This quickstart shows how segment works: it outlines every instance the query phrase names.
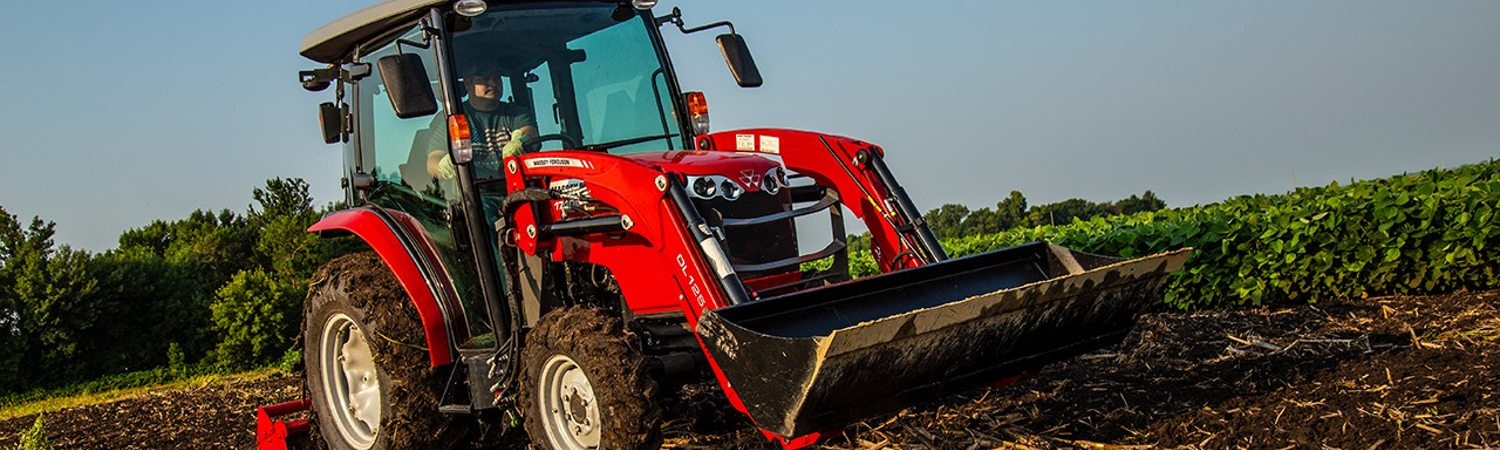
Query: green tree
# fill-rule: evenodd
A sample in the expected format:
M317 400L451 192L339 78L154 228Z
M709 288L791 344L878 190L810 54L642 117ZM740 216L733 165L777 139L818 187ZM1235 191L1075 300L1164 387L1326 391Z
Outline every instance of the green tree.
M98 267L101 279L107 281L103 294L111 299L143 305L136 311L137 317L149 317L157 320L144 325L159 339L131 350L137 361L162 364L168 342L179 342L185 354L196 360L210 353L219 341L212 328L211 311L215 292L241 271L270 264L271 258L257 256L255 249L260 234L246 218L226 209L216 212L204 210L193 211L187 218L171 221L157 220L144 227L121 233L119 250L110 253Z
M255 232L253 252L257 265L240 271L215 294L212 310L212 333L219 338L214 354L219 364L226 367L241 368L272 362L289 348L300 322L301 304L309 278L315 270L329 259L355 250L362 243L347 239L325 239L305 231L322 215L313 205L308 186L302 179L268 179L265 187L255 189L252 195L258 204L250 207L244 222Z
M1111 205L1110 209L1113 214L1120 215L1128 215L1142 212L1162 210L1166 208L1166 203L1158 198L1152 191L1148 190L1139 196L1134 195L1116 202Z
M22 356L26 351L22 326L21 305L14 290L15 272L20 260L14 256L19 241L24 241L24 231L14 216L10 214L0 205L0 345L5 351L0 353L0 386L19 386L23 379L21 369ZM8 390L0 388L0 392Z
M256 233L244 218L228 210L217 211L196 210L184 219L173 221L158 220L144 227L125 231L119 240L121 252L142 252L162 257L171 263L194 265L200 270L198 279L208 286L209 290L223 284L234 273L254 265L253 248Z
M207 354L216 342L207 332L206 322L208 318L204 288L194 280L198 265L169 263L165 258L144 251L113 251L94 257L89 271L99 283L90 301L101 308L108 307L113 318L102 332L103 340L114 343L111 349L94 355L100 362L120 370L136 370L162 365L169 344L178 343L183 354L192 356L194 361Z
M871 234L867 231L858 235L850 234L846 235L846 244L848 251L852 254L858 252L868 252L870 249Z
M26 324L31 339L28 365L38 373L66 379L76 379L96 375L99 368L93 361L91 350L98 343L97 324L110 320L109 310L88 302L97 285L86 269L91 256L86 252L71 249L65 246L51 253L52 257L40 261L40 270L26 273L17 279L16 290L29 319Z
M982 233L992 233L1002 231L1006 228L1001 222L997 213L988 208L982 208L978 210L971 211L969 215L965 217L957 233L950 237L959 237Z
M108 320L102 309L87 300L98 286L87 270L91 254L67 248L54 248L55 224L35 217L25 229L14 216L0 208L0 280L4 280L3 321L4 356L0 358L0 379L4 379L3 390L14 391L58 380L69 380L92 373L96 368L88 352L95 340L96 325Z
M242 271L216 293L216 300L212 307L213 326L220 339L216 348L217 361L221 366L233 368L246 368L274 360L288 350L300 323L301 302L306 293L306 284L285 280L258 269Z
M353 239L321 239L304 231L320 217L320 211L312 206L307 184L300 179L273 179L251 193L256 202L243 216L227 210L213 211L199 210L180 220L161 220L121 233L118 248L98 255L54 245L54 224L35 217L27 224L0 208L0 349L0 393L70 383L113 373L148 369L166 364L171 354L179 365L217 356L226 367L242 368L272 362L283 355L295 335L308 277L322 262L363 245Z
M999 227L1003 230L1012 228L1026 224L1027 216L1027 201L1024 195L1020 191L1012 190L1006 198L997 203L996 208L996 214Z
M344 247L305 231L322 215L313 207L308 184L300 179L275 179L268 180L265 188L256 188L252 194L261 207L252 206L246 220L258 233L255 246L256 256L263 261L263 266L284 279L308 278L316 268L333 257L344 252Z
M31 386L33 382L31 375L36 372L29 365L36 361L40 348L38 330L35 325L38 321L34 295L39 291L45 292L46 270L46 259L52 252L54 225L34 217L29 226L24 227L16 217L0 207L0 278L5 284L3 305L8 330L5 334L5 351L0 357L4 367L0 369L0 386L5 386L7 391L15 391Z
M970 213L969 209L965 206L957 204L945 204L928 212L922 216L932 231L939 237L951 237L959 234L964 220Z
M142 252L160 257L166 254L173 241L173 235L170 222L156 220L144 227L135 229L129 229L122 233L118 240L118 250L127 251Z
M1037 226L1071 223L1074 218L1084 220L1101 215L1107 215L1108 211L1099 204L1082 199L1074 198L1055 203L1032 207L1028 213L1028 225Z

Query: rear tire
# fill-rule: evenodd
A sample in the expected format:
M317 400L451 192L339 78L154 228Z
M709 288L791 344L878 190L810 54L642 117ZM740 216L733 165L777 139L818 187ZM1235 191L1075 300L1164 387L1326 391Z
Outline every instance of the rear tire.
M453 420L436 410L444 379L431 367L419 315L395 277L374 253L366 252L338 257L324 266L313 276L308 299L305 303L303 335L307 387L313 403L314 427L332 450L357 450L415 448L448 448L465 435L470 426L465 419Z
M528 334L523 356L524 367L520 379L522 391L519 401L523 412L525 427L534 448L564 450L607 449L612 450L654 449L661 446L661 412L655 400L658 386L633 336L626 334L621 320L597 309L572 307L558 309L546 314Z

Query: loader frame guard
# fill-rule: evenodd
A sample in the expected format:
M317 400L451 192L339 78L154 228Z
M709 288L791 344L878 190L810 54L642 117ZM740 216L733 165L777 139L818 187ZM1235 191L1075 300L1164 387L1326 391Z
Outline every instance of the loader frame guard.
M883 273L949 259L943 249L907 195L883 162L884 150L878 146L856 139L814 132L785 129L757 128L711 133L697 137L698 148L704 150L755 153L778 156L788 169L812 178L820 185L834 189L845 206L861 219L874 236L871 248Z
M630 236L607 239L599 233L581 236L555 236L545 232L561 224L541 223L537 202L521 205L507 219L509 238L528 254L551 253L555 260L587 262L606 266L615 273L632 311L638 314L657 313L679 308L640 303L636 300L661 295L652 266L640 263L637 251L627 250L618 239L640 238L659 250L666 266L713 267L713 273L681 273L677 276L680 293L689 301L680 305L693 327L703 311L749 301L754 297L738 279L736 267L729 263L722 246L687 197L680 175L665 173L631 158L595 152L557 151L506 158L507 190L513 193L527 189L528 183L553 179L583 179L595 199L617 208ZM850 138L812 132L777 129L752 129L699 135L699 149L734 151L735 139L779 140L788 151L757 152L781 159L786 167L810 178L835 192L816 205L783 213L768 219L783 219L847 205L873 231L886 238L872 240L883 271L888 272L948 259L939 244L884 166L880 147ZM823 250L780 265L832 256L842 245L831 245ZM722 292L704 292L697 280L715 279ZM764 219L726 220L723 226L750 225ZM585 245L569 239L582 239L598 245ZM843 236L835 236L835 244L841 243ZM685 242L699 243L690 249ZM694 292L705 293L701 300Z

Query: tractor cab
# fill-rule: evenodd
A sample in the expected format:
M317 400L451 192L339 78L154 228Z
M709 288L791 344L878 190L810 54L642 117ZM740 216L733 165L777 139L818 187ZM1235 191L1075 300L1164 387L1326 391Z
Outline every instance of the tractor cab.
M502 161L505 144L515 145L525 154L571 150L622 155L650 163L688 167L671 154L694 150L694 136L709 131L703 94L680 90L659 30L672 23L689 33L730 25L726 22L692 29L683 27L678 10L657 18L642 2L461 2L419 1L385 2L325 26L306 37L303 55L330 64L328 68L301 72L302 85L312 91L334 86L337 102L324 103L321 116L326 142L343 144L346 199L350 204L369 204L418 231L411 238L430 261L449 315L465 318L450 331L461 347L488 348L496 344L496 322L504 322L505 283L496 275L508 261L501 249L507 236L495 233L508 188ZM713 190L697 189L695 198L703 202L726 201L733 190L762 192L758 181L770 171L773 181L786 179L774 159L728 154L712 158L717 164L698 166L694 175L715 181ZM759 85L759 75L741 37L732 33L718 37L733 74L746 87ZM565 220L595 215L577 198L561 198L537 207L546 220ZM758 248L756 261L795 256L795 235L789 223L773 227L788 244L777 245L775 255ZM785 211L780 198L749 200L758 212ZM540 188L583 190L583 179L557 179ZM548 296L542 287L530 286L526 295L537 302ZM752 170L757 185L726 181ZM535 279L544 277L531 261ZM528 323L541 313L530 310Z

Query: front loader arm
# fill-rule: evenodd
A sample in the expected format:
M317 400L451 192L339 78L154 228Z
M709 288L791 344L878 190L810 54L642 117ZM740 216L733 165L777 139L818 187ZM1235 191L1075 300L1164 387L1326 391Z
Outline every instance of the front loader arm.
M512 194L540 183L562 180L581 180L589 197L617 211L604 217L616 227L563 233L569 221L555 221L556 214L535 209L545 202L523 204L506 217L508 238L528 254L549 256L556 261L574 261L601 265L613 272L631 310L638 315L682 310L694 326L702 311L745 301L749 297L717 241L700 236L702 219L691 206L674 199L673 191L683 189L680 176L628 158L597 152L562 151L523 155L506 159L507 187Z
M947 256L930 229L883 161L884 151L878 146L851 138L798 130L759 128L719 132L698 136L698 148L705 150L750 152L778 155L788 169L810 177L821 185L835 190L843 203L858 217L862 219L872 235L871 250L883 273L946 260Z

